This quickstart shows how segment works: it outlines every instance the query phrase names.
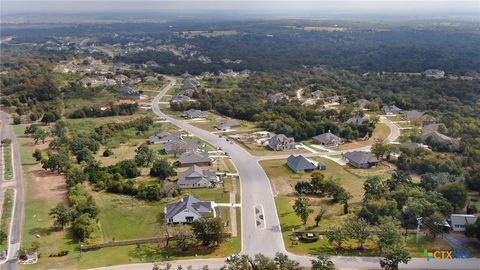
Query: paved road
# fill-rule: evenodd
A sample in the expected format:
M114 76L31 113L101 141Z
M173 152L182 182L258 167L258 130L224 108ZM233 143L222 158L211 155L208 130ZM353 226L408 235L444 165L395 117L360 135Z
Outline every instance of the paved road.
M12 142L11 145L13 152L12 161L14 177L14 184L13 188L14 192L14 203L9 235L8 255L7 262L1 266L3 270L11 270L18 269L16 255L20 247L23 222L23 209L24 201L23 194L24 190L23 177L19 147L17 141L10 123L10 119L8 114L0 110L1 124L2 133L1 134L2 138L10 138Z
M242 253L249 254L263 253L266 255L273 255L277 252L285 252L285 250L272 190L267 176L258 162L253 156L240 146L236 144L231 144L224 138L220 138L212 133L196 127L177 119L171 117L161 112L158 104L160 100L169 89L174 86L176 82L175 78L168 77L170 81L169 85L162 90L154 99L152 105L152 109L155 114L168 120L173 124L179 127L201 139L215 146L220 147L229 154L240 176L241 194L242 248ZM258 229L255 220L255 206L263 207L264 212L266 227L265 229Z

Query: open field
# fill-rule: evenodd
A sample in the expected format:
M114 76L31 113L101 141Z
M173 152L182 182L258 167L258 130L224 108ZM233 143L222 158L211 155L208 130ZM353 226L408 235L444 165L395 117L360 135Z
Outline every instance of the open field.
M11 145L9 144L6 144L2 145L3 154L4 170L4 180L12 180L13 176L12 159Z

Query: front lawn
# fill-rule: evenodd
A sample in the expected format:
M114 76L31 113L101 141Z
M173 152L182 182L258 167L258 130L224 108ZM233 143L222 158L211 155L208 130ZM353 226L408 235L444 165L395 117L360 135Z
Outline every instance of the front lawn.
M4 172L4 180L12 180L13 176L13 171L12 156L11 145L9 144L3 144L2 149L3 147L3 152Z

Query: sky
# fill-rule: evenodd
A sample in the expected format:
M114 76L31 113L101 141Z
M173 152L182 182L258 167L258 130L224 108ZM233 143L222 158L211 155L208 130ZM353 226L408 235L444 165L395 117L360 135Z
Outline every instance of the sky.
M301 13L361 13L368 14L372 13L393 14L453 14L480 14L480 0L446 0L442 1L426 0L415 1L411 0L400 1L396 0L334 0L263 0L259 1L251 0L212 0L208 1L202 0L141 0L137 1L115 0L103 0L99 1L87 0L69 0L57 1L35 0L0 0L0 8L3 14L22 13L95 13L104 12L108 13L121 12L161 12L180 13L213 12L224 11L229 12L274 13L288 14Z

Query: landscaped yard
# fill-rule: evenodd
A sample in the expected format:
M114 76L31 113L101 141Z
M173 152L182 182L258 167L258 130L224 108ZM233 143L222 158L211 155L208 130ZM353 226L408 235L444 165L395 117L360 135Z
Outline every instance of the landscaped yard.
M4 170L4 180L12 180L13 176L12 158L11 145L9 144L3 144L2 146L3 150L3 154Z

